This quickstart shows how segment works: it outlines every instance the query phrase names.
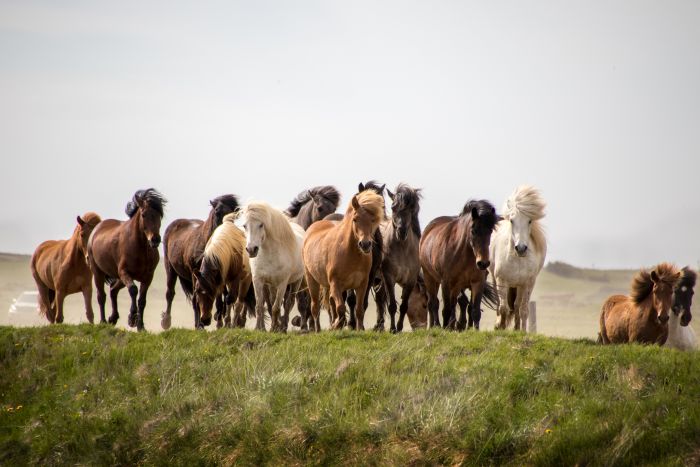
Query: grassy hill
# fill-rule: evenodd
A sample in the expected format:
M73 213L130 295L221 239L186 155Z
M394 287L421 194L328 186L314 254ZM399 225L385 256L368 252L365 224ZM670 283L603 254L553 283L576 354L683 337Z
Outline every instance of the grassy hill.
M700 460L700 354L633 345L600 348L588 340L567 340L515 333L425 331L394 336L384 333L325 332L320 335L276 335L236 330L205 332L174 330L158 334L125 332L108 326L59 326L32 328L0 327L0 465L109 464L205 465L214 464L303 464L422 465L426 464L587 465L696 465Z
M573 338L596 338L598 330L598 318L601 305L610 294L628 293L630 282L635 272L630 270L607 270L579 269L563 263L550 263L540 275L532 297L537 303L537 332L546 335ZM41 325L47 322L33 313L21 320L8 320L7 310L12 300L24 290L36 290L29 268L29 256L24 256L0 254L0 325ZM165 279L162 261L158 266L148 297L145 320L146 329L153 332L160 332L160 316L165 307ZM178 284L172 312L174 327L193 328L192 312ZM76 324L86 322L81 294L68 296L66 301L65 322ZM126 292L121 292L119 301L122 318L118 326L122 328L126 327L126 318L130 301ZM482 320L482 329L493 329L496 319L496 312L485 308ZM365 319L365 324L371 327L376 321L376 313L372 299ZM700 335L700 319L694 319L691 324ZM327 327L326 313L322 313L322 324ZM700 317L697 300L693 312ZM97 315L97 299L93 298L94 308ZM254 325L249 319L249 328ZM107 316L111 312L108 305Z

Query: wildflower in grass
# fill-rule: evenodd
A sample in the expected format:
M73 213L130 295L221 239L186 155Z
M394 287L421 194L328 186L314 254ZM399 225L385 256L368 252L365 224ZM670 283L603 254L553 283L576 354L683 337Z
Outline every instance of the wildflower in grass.
M18 405L15 410L21 410L23 407L23 405Z
M550 429L546 429L545 432L547 434L551 434L552 432L552 430Z

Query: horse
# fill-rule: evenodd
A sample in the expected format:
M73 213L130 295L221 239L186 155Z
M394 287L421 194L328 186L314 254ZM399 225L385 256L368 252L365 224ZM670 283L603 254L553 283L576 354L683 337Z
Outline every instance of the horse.
M465 329L467 324L465 311L461 310L459 322L455 321L455 307L458 294L468 287L472 292L472 302L469 308L470 320L475 328L479 329L481 314L481 302L486 283L487 269L490 265L489 254L489 245L492 233L501 219L492 205L486 200L471 200L466 203L458 216L442 216L431 221L425 229L419 244L419 256L429 298L430 327L440 326L438 314L439 303L437 298L438 288L442 287L443 305L443 322L445 328Z
M423 276L420 273L408 299L408 305L405 315L408 319L412 330L421 329L426 329L428 322L428 296L425 287Z
M39 296L40 313L46 317L50 323L62 323L64 319L63 310L64 299L67 295L82 292L88 321L93 324L94 318L92 306L92 275L87 262L87 242L92 231L101 220L100 216L93 212L89 212L77 217L77 224L69 240L48 240L39 245L32 256L30 264L32 275L37 285Z
M256 329L265 331L264 314L264 298L267 292L272 300L272 307L270 311L272 322L271 331L286 331L289 312L293 304L293 299L304 277L304 270L302 260L302 246L305 235L304 229L299 225L290 221L284 213L263 202L250 202L243 208L241 216L246 238L246 250L250 258L253 283L256 297L256 314L257 318ZM284 315L280 318L280 310L284 303ZM288 284L290 289L285 300Z
M681 272L675 266L668 263L660 263L652 271L642 270L635 275L631 287L631 296L615 295L608 298L603 304L600 315L600 325L599 342L603 344L611 344L633 342L662 345L667 341L668 331L669 311L671 307L674 289L681 276Z
M136 326L139 331L144 331L143 314L145 309L147 292L159 260L158 248L161 242L160 230L166 199L153 188L137 191L124 210L129 218L126 222L108 218L99 223L90 236L87 247L90 266L94 278L102 323L105 323L105 306L106 298L104 283L110 284L110 295L112 306L112 313L109 319L109 324L116 324L119 318L117 302L118 291L127 286L131 299L131 305L128 324L132 327ZM139 288L134 284L135 280L141 283Z
M406 184L402 183L395 188L395 194L387 189L387 194L392 202L391 209L392 213L391 220L382 221L379 229L383 243L380 264L380 269L384 284L375 293L377 305L377 323L374 328L378 330L384 328L384 312L388 296L388 307L390 318L390 331L393 333L402 331L404 319L408 309L410 296L418 278L421 267L418 252L421 235L421 230L418 216L420 207L421 190L413 188ZM397 282L402 288L400 315L397 324L395 318L397 307L397 302L395 294L395 286Z
M490 245L490 257L492 261L489 269L494 284L499 294L499 305L496 312L500 318L496 324L496 329L505 329L514 317L514 329L527 331L530 297L535 285L536 280L544 264L547 248L547 244L543 228L540 221L544 216L545 203L539 190L529 185L523 185L516 188L504 203L502 214L504 219L499 223Z
M331 312L333 330L341 328L345 325L346 313L343 292L354 289L359 297L364 297L369 281L369 275L372 264L372 245L374 241L374 235L384 217L384 198L372 190L366 190L353 196L342 221L337 222L325 220L314 223L308 230L303 246L303 254L305 275L311 299L311 309L315 332L321 331L319 318L322 291ZM365 307L364 301L360 301L355 308L355 329L362 330Z
M211 321L200 321L201 314L196 301L192 300L193 294L193 279L194 271L198 270L206 243L216 228L222 223L224 216L237 211L240 206L237 197L232 194L226 194L213 199L209 202L211 209L206 221L195 219L177 219L170 223L166 229L163 236L164 255L163 260L166 277L166 309L162 314L161 325L163 329L169 329L171 325L171 308L175 293L175 286L178 279L187 299L191 301L194 312L194 328L202 328L209 325ZM221 309L223 305L220 297L217 301L217 308Z
M668 338L663 346L674 348L681 350L693 350L698 348L697 337L694 330L689 324L692 318L691 312L692 300L694 293L694 287L696 283L697 273L687 266L682 269L682 275L673 292L673 303L671 309L670 318L668 324Z
M245 314L242 310L245 305L245 299L252 284L252 278L250 262L246 250L246 238L244 232L234 223L237 213L229 213L223 217L222 222L214 231L206 243L198 269L194 269L193 296L193 302L196 306L200 322L211 321L211 311L215 301L219 300L224 290L228 287L227 305L233 305L233 324L242 328L245 324ZM226 320L230 320L230 306L227 306ZM253 312L254 308L248 308L249 312Z
M290 217L292 221L300 225L305 231L313 223L323 219L327 216L335 212L340 201L340 194L334 186L327 185L325 186L319 186L303 191L296 196L284 213Z

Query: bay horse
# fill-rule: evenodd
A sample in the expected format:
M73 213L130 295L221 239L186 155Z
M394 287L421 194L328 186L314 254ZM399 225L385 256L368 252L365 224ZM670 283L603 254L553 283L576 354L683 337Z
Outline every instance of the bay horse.
M340 202L340 194L334 186L327 185L314 187L303 191L297 195L285 212L290 217L292 221L300 225L305 230L314 222L324 219L326 216L335 212Z
M540 220L545 216L545 202L539 190L529 185L523 185L516 188L504 203L502 214L504 219L499 223L490 243L491 272L493 281L499 294L499 304L497 312L499 318L495 329L505 329L514 318L514 329L527 331L530 298L537 278L544 265L547 248L547 243Z
M697 273L687 266L682 269L682 274L680 279L673 292L673 301L668 326L669 330L668 337L664 346L674 348L681 350L693 350L698 348L697 337L694 330L689 324L692 318L691 311L692 301L697 277Z
M304 269L302 261L302 247L305 235L304 229L296 223L291 222L284 213L263 202L250 202L242 209L241 220L245 229L246 249L249 256L256 299L256 329L265 331L264 314L264 299L268 293L273 306L270 311L272 320L271 331L286 331L289 319L289 312L293 304L293 299L299 288L304 276ZM284 304L284 314L280 317L280 311Z
M459 321L455 320L455 310L458 293L469 287L472 293L472 301L469 311L474 327L478 330L481 316L481 302L486 283L487 269L490 265L489 254L489 247L491 236L497 224L501 219L492 205L486 200L470 200L464 206L459 216L442 216L431 221L425 229L419 245L419 257L425 280L429 301L430 327L440 326L438 314L439 303L437 297L438 289L442 288L443 306L443 324L445 328L465 329L467 324L465 312L461 311Z
M673 291L681 276L681 272L674 266L668 263L660 263L652 271L642 270L637 273L633 279L630 296L614 295L608 298L603 304L600 315L600 328L599 341L603 344L612 344L632 342L663 345L667 341L668 331L669 311L672 305Z
M375 291L377 306L377 322L375 329L384 329L384 313L388 296L388 308L390 319L390 331L393 333L402 331L404 319L408 310L410 297L413 289L416 285L421 267L419 257L419 244L421 236L421 229L418 216L420 207L421 189L415 189L401 182L395 189L395 194L387 189L387 194L392 201L391 210L391 219L382 222L379 229L383 243L380 264L380 268L382 279L382 287ZM396 283L402 287L400 314L397 324L395 319L397 304L395 289Z
M67 295L82 292L84 301L87 319L90 323L94 323L94 315L92 305L92 275L87 260L87 243L90 235L95 227L101 220L100 216L93 212L87 212L81 216L77 216L77 224L69 240L49 240L42 243L37 247L31 259L31 271L39 292L40 313L46 317L50 323L62 323L64 319L63 308L64 300Z
M305 275L311 299L311 308L315 332L321 331L319 317L321 305L321 294L328 299L327 305L330 309L333 329L340 329L345 325L346 313L343 292L354 289L359 297L364 297L369 281L369 274L372 263L372 245L374 241L374 235L384 217L384 198L372 190L366 190L353 196L342 221L337 222L325 220L314 223L308 230L303 246L303 254ZM364 301L360 301L355 308L355 329L360 330L364 329L363 321L365 308Z
M136 326L139 331L144 331L143 314L145 309L147 292L159 260L158 248L161 242L160 228L166 202L165 198L153 188L137 191L124 210L129 218L126 222L113 219L102 220L92 232L87 245L89 261L97 291L97 298L100 309L101 322L105 323L105 310L106 294L104 288L105 283L110 284L110 297L112 305L112 313L109 319L109 324L116 324L119 317L117 302L118 291L127 286L131 299L131 305L128 323L131 327ZM135 285L135 281L140 282L140 288Z
M194 312L194 328L201 328L210 324L210 319L206 321L200 321L201 314L196 301L192 299L193 295L194 272L199 269L200 264L206 243L216 228L223 222L224 216L237 211L239 207L238 198L232 194L226 194L213 199L209 202L211 209L206 221L195 219L177 219L170 223L164 232L163 239L164 255L163 260L166 277L166 309L162 314L161 325L163 329L169 329L171 325L171 308L175 293L175 288L178 278L187 300L191 301ZM217 300L217 308L221 311L223 304L220 296Z
M229 290L227 297L227 305L233 305L233 322L236 327L243 327L245 323L245 313L243 309L246 305L245 300L252 283L252 277L250 263L246 249L246 242L245 233L234 223L237 213L230 213L224 216L221 224L214 231L206 243L198 269L194 269L193 296L193 302L197 308L200 322L211 321L211 313L214 302L219 300L225 289ZM230 321L230 310L231 306L227 306L226 319ZM254 308L248 308L249 313L254 312Z

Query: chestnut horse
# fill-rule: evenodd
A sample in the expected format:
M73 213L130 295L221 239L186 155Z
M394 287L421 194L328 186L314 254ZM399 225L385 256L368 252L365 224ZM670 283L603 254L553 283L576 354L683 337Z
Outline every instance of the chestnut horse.
M238 210L239 206L237 197L232 194L225 194L210 201L211 209L206 221L195 219L178 219L170 223L163 234L164 255L163 262L166 275L166 309L162 314L161 325L163 329L169 329L171 325L171 308L175 293L175 286L178 278L187 299L192 301L195 328L201 328L210 324L210 318L206 321L200 321L200 314L196 301L192 300L193 294L193 273L199 268L206 243L216 228L222 223L224 216ZM218 315L223 307L223 300L218 296L217 301Z
M311 299L311 308L315 331L320 332L319 316L321 305L321 295L328 297L332 320L332 328L339 329L345 325L346 313L343 292L354 288L358 297L364 297L368 284L369 275L372 264L372 246L375 233L384 217L384 198L370 189L353 196L343 219L339 222L325 220L314 223L308 230L303 246L303 254L305 273ZM364 301L360 300L355 309L356 329L360 330L364 329Z
M674 266L668 263L660 263L652 271L642 270L634 277L631 287L631 296L615 295L608 298L603 305L600 316L600 328L599 341L603 344L609 344L633 342L663 345L667 339L668 331L669 311L672 305L672 299L674 288L681 276L681 272Z
M92 274L87 263L87 243L90 235L97 224L101 221L100 216L93 212L88 212L77 218L77 224L70 239L66 240L49 240L40 244L35 251L31 259L31 271L38 288L40 311L51 323L62 323L64 319L63 310L65 296L82 291L88 321L93 324L94 318L92 306Z
M233 324L242 328L245 324L244 301L252 283L252 278L249 257L245 250L246 246L246 240L244 232L234 224L236 213L232 213L225 216L221 225L216 228L206 244L199 268L194 270L193 299L201 322L209 321L211 317L211 312L214 302L219 300L225 288L228 288L227 303L233 304L234 312ZM230 307L227 307L226 317L227 325L230 321ZM254 312L254 308L247 308L250 313Z
M126 222L112 219L103 220L93 231L88 242L88 256L97 292L97 297L100 308L101 322L105 322L105 308L106 296L104 288L105 281L110 285L110 295L112 306L112 313L109 319L109 324L116 324L119 318L117 302L118 291L127 286L131 299L131 306L128 323L131 327L136 326L139 331L144 330L143 315L146 303L146 296L159 260L158 247L161 241L160 229L164 206L166 201L160 193L154 189L138 190L124 209L129 218ZM140 289L135 286L134 281L140 282Z
M481 303L486 283L487 269L490 265L489 254L490 239L496 225L502 219L496 213L495 208L486 200L470 200L464 206L459 216L447 216L439 217L430 222L423 233L419 247L419 256L424 275L429 301L430 326L440 326L438 314L439 303L437 298L438 288L442 287L443 305L443 324L445 328L466 329L467 320L464 308L460 313L459 321L454 320L458 293L469 287L472 293L471 307L469 307L470 321L478 330L481 316Z

